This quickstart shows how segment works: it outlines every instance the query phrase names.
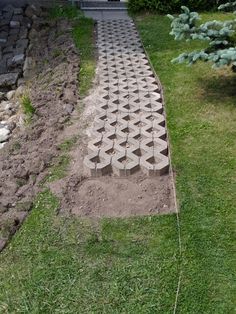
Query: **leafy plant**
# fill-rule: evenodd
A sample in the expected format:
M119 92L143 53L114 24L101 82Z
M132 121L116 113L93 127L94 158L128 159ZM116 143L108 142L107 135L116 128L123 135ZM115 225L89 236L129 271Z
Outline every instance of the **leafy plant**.
M197 12L191 12L186 6L182 6L183 13L176 17L169 15L168 16L172 21L171 26L173 30L169 33L174 36L176 40L184 40L188 41L193 40L200 40L208 42L207 48L190 52L183 53L172 61L176 63L181 63L185 62L190 65L195 63L200 60L207 62L207 61L212 62L215 69L224 66L231 66L234 71L236 70L236 42L235 38L236 32L236 18L222 22L222 21L213 20L199 25L200 17ZM236 1L233 2L228 2L219 6L219 10L236 10Z

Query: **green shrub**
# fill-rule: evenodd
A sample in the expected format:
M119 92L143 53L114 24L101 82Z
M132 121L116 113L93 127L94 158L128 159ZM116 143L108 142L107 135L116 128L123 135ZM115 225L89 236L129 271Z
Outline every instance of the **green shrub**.
M228 2L219 6L219 10L233 11L235 16L233 19L229 16L231 19L224 21L208 21L199 25L200 17L198 13L192 12L186 7L182 6L183 13L178 16L168 15L172 21L171 26L172 29L170 34L174 36L175 40L184 40L188 41L193 40L201 40L208 43L208 46L204 49L183 53L178 57L173 60L173 62L181 63L185 62L190 65L194 64L198 61L211 62L214 68L219 68L225 66L231 66L232 70L236 72L236 40L235 42L236 34L236 1L232 2Z
M166 1L158 0L129 0L128 5L129 10L132 12L148 11L153 12L153 11L161 13L172 13L179 12L181 8L181 6L188 6L191 10L195 10L204 11L211 10L217 7L217 5L221 4L223 0L164 0Z

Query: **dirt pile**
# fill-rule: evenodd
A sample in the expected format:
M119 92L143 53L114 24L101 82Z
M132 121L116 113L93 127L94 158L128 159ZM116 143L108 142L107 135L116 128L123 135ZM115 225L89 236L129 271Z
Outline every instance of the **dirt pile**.
M35 19L29 35L30 41L30 46L28 50L27 57L31 59L34 66L28 74L29 78L24 88L27 92L36 111L33 117L30 125L17 128L9 143L0 151L0 240L0 251L5 244L5 239L16 230L26 216L32 205L32 202L38 190L38 184L45 175L47 167L58 153L57 145L61 134L74 109L77 104L77 77L79 70L79 58L71 36L71 27L68 21L62 20L56 21L50 21L44 17Z

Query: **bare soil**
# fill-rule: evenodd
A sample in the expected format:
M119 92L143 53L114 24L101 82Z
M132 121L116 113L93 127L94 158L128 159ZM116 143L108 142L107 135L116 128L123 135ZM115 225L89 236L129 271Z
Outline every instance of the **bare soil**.
M98 218L103 217L124 217L141 215L160 214L175 212L175 206L173 200L173 193L168 176L164 176L159 178L148 178L141 174L135 175L127 178L109 177L96 178L92 179L81 177L74 177L73 181L68 181L64 189L58 189L58 182L51 186L54 193L55 193L59 196L63 195L62 202L62 211L69 211L73 214L81 216L90 216Z
M27 82L25 89L30 96L32 103L36 110L36 112L30 124L17 127L14 134L9 143L0 151L0 240L2 237L0 248L4 246L5 241L20 225L31 208L33 199L40 189L39 184L47 174L47 169L53 162L54 158L60 154L58 146L63 139L61 135L68 122L78 102L78 97L77 93L78 87L77 77L79 70L79 56L71 37L71 26L67 21L63 20L55 22L43 18L36 20L30 33L30 47L28 52L28 56L33 58L35 66L31 74L31 78Z

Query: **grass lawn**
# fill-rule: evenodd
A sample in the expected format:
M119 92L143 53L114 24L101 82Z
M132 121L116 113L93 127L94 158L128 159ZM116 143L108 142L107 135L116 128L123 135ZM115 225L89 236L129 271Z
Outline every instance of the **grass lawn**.
M173 41L172 37L168 35L170 28L169 18L156 16L145 16L136 18L140 33L153 65L161 80L164 87L167 106L168 124L171 139L172 155L173 162L177 177L177 189L180 206L181 233L183 245L183 253L181 265L182 273L182 280L178 310L182 313L234 313L236 309L235 252L236 242L236 227L235 223L236 215L236 181L235 177L236 169L236 76L228 70L214 71L209 64L201 63L189 68L183 65L174 65L169 62L183 52L200 48L203 43L197 42L186 43ZM203 14L203 20L228 18L225 13Z
M235 76L226 70L215 71L204 64L199 64L191 68L180 65L171 65L170 60L181 52L190 48L190 44L174 42L168 34L170 21L165 17L155 16L145 16L136 18L145 46L165 89L168 124L171 140L173 162L177 177L177 189L180 206L181 237L183 248L182 256L179 255L178 231L176 215L122 219L105 219L97 221L57 216L58 201L48 189L40 194L28 219L0 257L0 313L160 313L173 313L179 276L181 272L181 283L177 309L177 313L234 313L236 308L235 263L235 248L236 168L236 128L236 105ZM224 18L224 15L210 13L203 18ZM201 44L195 43L196 49Z

